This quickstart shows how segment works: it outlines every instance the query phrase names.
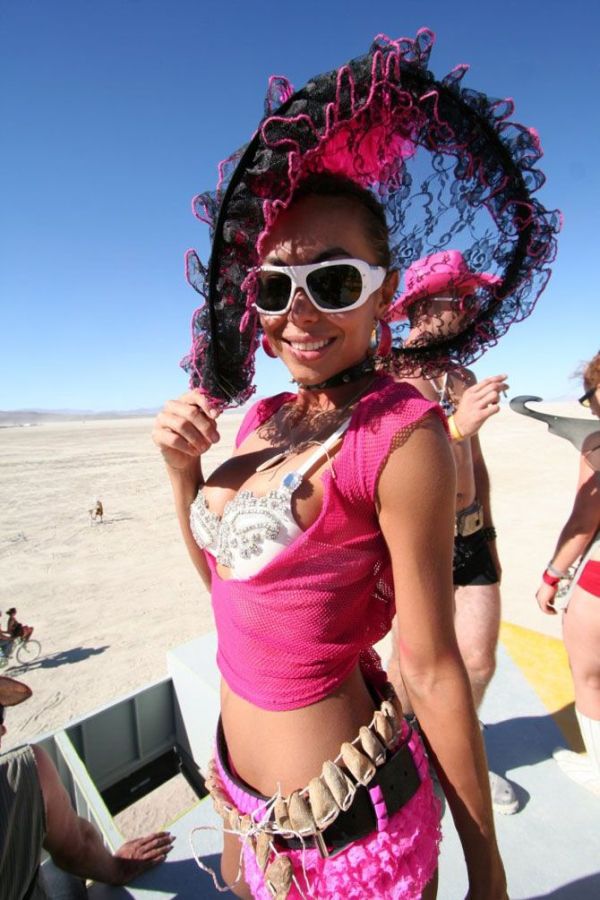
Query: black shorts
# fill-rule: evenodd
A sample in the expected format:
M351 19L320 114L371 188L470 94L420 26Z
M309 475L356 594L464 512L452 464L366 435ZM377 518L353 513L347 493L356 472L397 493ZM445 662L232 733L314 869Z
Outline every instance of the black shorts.
M455 586L482 585L498 584L498 575L490 553L488 545L481 529L473 534L466 537L455 535L453 565L453 582Z

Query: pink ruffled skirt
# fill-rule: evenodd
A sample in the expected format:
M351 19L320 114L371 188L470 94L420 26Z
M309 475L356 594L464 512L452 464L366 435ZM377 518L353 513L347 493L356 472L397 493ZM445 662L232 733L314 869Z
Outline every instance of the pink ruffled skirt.
M335 856L323 858L317 849L281 851L293 864L294 884L289 895L290 900L302 900L309 897L321 900L420 900L423 891L434 875L437 867L440 841L440 804L434 793L426 755L419 735L412 730L408 743L421 780L420 786L408 802L390 818L384 828L354 842ZM253 813L265 802L258 801L255 795L244 793L239 784L232 781L218 756L216 761L224 791L228 794L232 803L243 813ZM272 895L266 886L252 849L247 845L243 847L244 877L256 900L272 900Z

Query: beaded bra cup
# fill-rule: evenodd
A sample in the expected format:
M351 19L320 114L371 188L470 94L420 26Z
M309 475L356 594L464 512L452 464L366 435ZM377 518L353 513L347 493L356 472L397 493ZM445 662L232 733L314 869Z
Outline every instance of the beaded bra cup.
M301 534L302 530L295 520L292 511L292 496L303 481L305 475L335 444L351 423L349 417L297 470L285 474L279 486L260 497L249 490L239 491L234 498L226 503L221 516L209 509L204 493L201 489L190 508L190 527L198 547L212 554L220 564L230 569L232 578L243 579L256 574Z

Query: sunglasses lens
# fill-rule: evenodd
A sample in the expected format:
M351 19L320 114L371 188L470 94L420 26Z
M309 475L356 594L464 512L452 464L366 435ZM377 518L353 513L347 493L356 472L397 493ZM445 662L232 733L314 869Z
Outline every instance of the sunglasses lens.
M342 310L356 303L361 296L363 283L360 271L353 265L338 264L325 267L314 271L309 274L306 282L312 297L321 309L335 311Z
M591 400L595 393L598 388L591 388L581 397L580 397L578 402L585 408L590 408L591 404Z
M258 308L266 313L281 313L286 307L290 298L291 284L291 279L286 273L282 273L267 271L260 274L258 281L258 294L256 304Z

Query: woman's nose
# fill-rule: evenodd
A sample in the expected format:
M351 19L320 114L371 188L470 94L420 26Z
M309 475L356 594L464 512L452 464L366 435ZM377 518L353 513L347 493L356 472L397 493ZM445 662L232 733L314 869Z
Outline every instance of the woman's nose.
M312 302L306 293L302 288L297 288L292 298L291 306L289 311L289 315L298 320L314 320L319 316L319 311Z

